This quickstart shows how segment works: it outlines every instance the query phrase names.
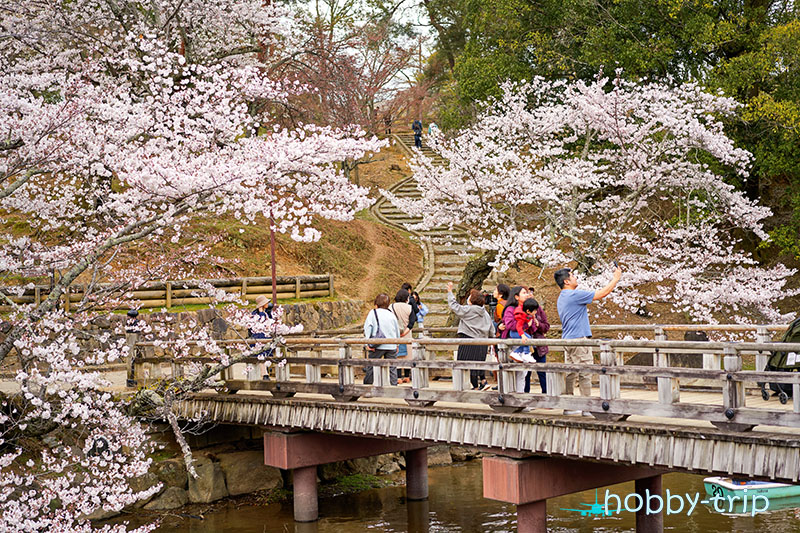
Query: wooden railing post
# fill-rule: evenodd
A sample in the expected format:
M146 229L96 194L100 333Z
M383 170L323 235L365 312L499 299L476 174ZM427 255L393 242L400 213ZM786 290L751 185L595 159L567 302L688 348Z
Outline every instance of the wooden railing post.
M509 349L508 345L503 344L497 346L497 356L500 369L498 372L498 394L503 395L516 392L516 381L515 372L513 371L501 370L509 361L508 355Z
M562 372L556 372L548 371L546 375L547 387L547 396L558 397L564 394L566 382L566 373Z
M732 422L713 423L718 427L735 431L747 431L755 427L751 424L743 424L734 422L735 418L736 409L745 407L745 391L744 382L735 379L729 374L742 371L742 360L740 354L732 347L726 347L724 350L724 357L723 361L724 369L728 374L722 387L723 393L723 406L726 418Z
M278 364L282 357L281 353L283 349L279 347L276 347L274 353L275 355L274 360L276 361L275 366L275 377L277 382L286 382L290 381L290 365L284 361L284 364Z
M139 331L126 331L126 342L128 349L127 374L126 385L128 387L136 387L137 385L136 359L138 354L138 349L136 345L139 339Z
M166 308L169 309L172 307L172 285L171 281L167 281L165 284L165 290Z
M600 388L600 397L604 400L614 400L621 398L620 383L620 376L616 374L601 374L599 378ZM600 361L602 367L614 367L617 363L617 358L613 349L607 344L601 344Z
M679 379L659 377L657 378L659 402L663 404L670 404L679 402L680 394ZM658 348L655 348L654 357L657 367L666 368L670 368L669 354ZM666 341L667 337L662 328L655 328L655 341Z
M300 299L301 295L301 283L299 277L295 279L295 297L296 299Z
M328 278L329 286L329 294L330 298L335 296L334 283L334 276L333 274L329 274Z
M354 367L347 365L340 365L338 369L338 376L340 387L347 387L355 384L354 375ZM350 345L344 344L343 343L339 345L338 359L346 361L352 359L352 349Z
M318 364L305 364L306 374L306 383L321 383L321 366ZM315 357L322 358L322 352L320 348L313 350L309 352Z
M469 390L470 386L469 370L460 369L457 366L453 368L452 377L452 384L453 390L458 391ZM458 364L457 354L459 349L456 349L453 353L453 360Z
M37 307L40 305L42 300L41 295L41 288L37 285L34 289L34 302Z
M422 368L415 366L411 368L412 389L423 389L429 387L429 370L426 368ZM426 347L417 343L412 343L411 345L412 361L425 361L427 356L427 351Z
M248 282L248 278L244 278L242 279L241 292L241 297L244 299L247 294Z
M770 355L769 351L760 350L756 355L755 370L760 372L765 371ZM768 343L772 341L772 336L766 327L761 326L757 328L756 337L756 342L761 343Z

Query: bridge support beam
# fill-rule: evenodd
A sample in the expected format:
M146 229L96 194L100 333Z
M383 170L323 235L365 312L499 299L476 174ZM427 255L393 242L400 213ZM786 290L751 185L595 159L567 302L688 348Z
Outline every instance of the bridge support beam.
M427 472L428 468L427 461L427 448L406 451L406 498L413 501L424 500L428 499L428 479Z
M663 512L650 514L646 512L648 507L647 502L649 501L648 497L656 494L661 496L662 492L662 478L660 474L652 477L637 479L635 482L635 491L642 499L645 503L642 507L636 514L636 533L661 533L663 530Z
M294 520L298 522L312 522L318 520L317 470L316 466L310 466L308 467L297 468L292 470L293 478L293 504Z
M660 471L642 467L604 464L585 461L556 458L540 458L514 459L506 457L492 456L483 458L483 479L484 497L517 505L518 533L546 533L546 499L623 482L647 479L652 480L642 484L642 491L660 489ZM663 527L663 521L652 520L656 515L642 517L650 521L644 527ZM643 529L648 532L659 531L663 529Z
M294 517L297 522L306 522L318 520L317 483L317 465L403 451L406 452L407 499L412 500L425 500L428 496L427 461L427 444L416 442L309 432L295 433L276 432L264 433L264 456L266 465L287 470L292 470L294 479Z

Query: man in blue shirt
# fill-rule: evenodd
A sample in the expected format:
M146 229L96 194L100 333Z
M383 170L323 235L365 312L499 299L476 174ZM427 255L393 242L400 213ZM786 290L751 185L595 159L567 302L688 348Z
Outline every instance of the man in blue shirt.
M620 279L622 273L621 268L617 266L611 282L601 290L595 291L577 290L578 281L574 273L568 268L561 269L555 272L554 277L557 284L562 289L557 301L557 309L562 325L562 339L571 339L590 338L592 335L589 322L587 305L594 301L602 299L612 292ZM591 347L575 346L565 348L565 364L592 364L594 361ZM572 395L574 390L574 384L577 376L581 396L591 396L591 379L589 375L578 373L570 373L566 375L565 394ZM564 414L578 414L580 413L566 410Z

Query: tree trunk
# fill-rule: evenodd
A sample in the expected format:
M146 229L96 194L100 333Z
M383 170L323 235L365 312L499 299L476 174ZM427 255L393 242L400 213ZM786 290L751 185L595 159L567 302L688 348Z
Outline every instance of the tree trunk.
M495 250L490 250L470 260L465 266L464 271L455 295L457 299L461 304L468 294L470 290L474 288L480 290L484 281L491 273L494 268L488 264L495 260L497 254ZM450 312L446 323L446 327L451 327L457 325L457 318Z

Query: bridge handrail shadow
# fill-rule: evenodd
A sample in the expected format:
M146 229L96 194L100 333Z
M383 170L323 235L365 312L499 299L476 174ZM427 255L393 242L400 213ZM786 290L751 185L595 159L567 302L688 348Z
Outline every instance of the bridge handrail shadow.
M481 339L447 338L385 339L386 344L410 344L409 357L401 359L370 359L358 355L359 349L375 340L362 338L285 338L271 362L276 366L275 380L265 381L251 368L264 359L253 356L264 348L252 345L273 342L268 340L229 340L213 341L226 352L232 363L223 370L224 392L267 391L275 398L290 398L299 393L325 394L338 401L354 401L360 398L388 398L402 400L415 407L429 407L440 401L486 406L500 412L518 412L529 407L585 411L602 420L620 421L634 415L674 419L704 420L727 430L746 431L758 425L800 427L800 373L742 370L742 355L755 355L757 368L764 368L766 359L775 350L800 353L800 343L668 341L664 331L655 328L657 340L563 339ZM181 356L166 355L172 345L170 341L135 342L134 376L139 385L147 385L164 377L164 365L169 365L169 377L182 377L199 364L219 364L219 357L196 353L209 343L205 341L180 341ZM588 346L599 350L599 364L519 363L510 359L509 352L519 345L532 346L548 345L553 353L570 346ZM794 391L792 408L750 407L746 406L745 383L788 383ZM715 384L722 404L681 402L680 379L698 379ZM436 352L461 345L491 345L496 356L488 361L436 360ZM623 398L620 379L626 376L656 378L658 400ZM594 396L584 397L564 394L567 374L577 372L596 376L599 386ZM523 393L515 391L515 372L546 372L547 394ZM469 370L497 371L497 390L470 390ZM669 356L675 353L703 356L703 368L672 367ZM623 357L626 352L652 353L654 366L624 366ZM390 386L390 367L411 369L411 386ZM453 384L449 390L433 386L430 374L433 369L450 375ZM374 385L358 384L355 379L355 368L374 367ZM338 380L323 381L323 367L335 369ZM290 373L292 366L305 366L305 376L300 378ZM244 366L244 377L236 379L237 369ZM147 355L156 349L164 351L164 356ZM761 325L758 334L765 339L769 337ZM326 350L336 355L323 356ZM621 331L625 326L612 326Z

